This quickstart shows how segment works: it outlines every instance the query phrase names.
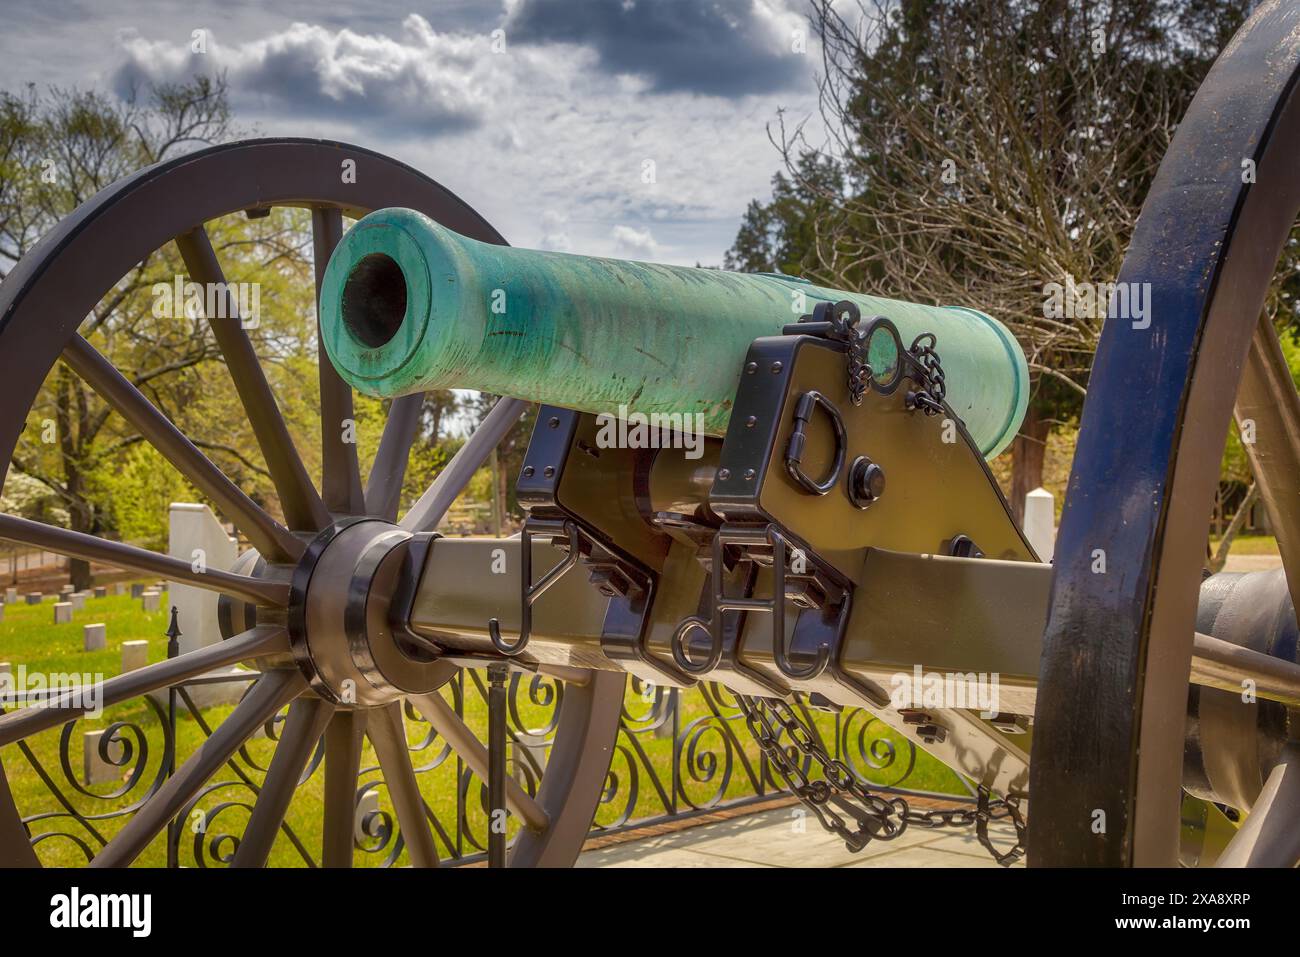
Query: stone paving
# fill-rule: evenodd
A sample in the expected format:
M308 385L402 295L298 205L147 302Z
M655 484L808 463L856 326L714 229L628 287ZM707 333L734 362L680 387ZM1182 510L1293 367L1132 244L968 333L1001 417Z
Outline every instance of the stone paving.
M1230 554L1225 564L1224 572L1248 572L1270 570L1281 566L1280 556L1276 554L1252 555L1234 555Z
M921 867L974 868L999 866L978 842L973 830L925 830L910 828L893 842L874 842L859 854L849 853L841 840L826 832L812 818L802 818L803 832L796 830L798 805L768 810L586 851L579 857L578 867L646 867L669 868L750 867ZM994 822L989 831L1000 851L1012 845L1014 829L1004 822Z

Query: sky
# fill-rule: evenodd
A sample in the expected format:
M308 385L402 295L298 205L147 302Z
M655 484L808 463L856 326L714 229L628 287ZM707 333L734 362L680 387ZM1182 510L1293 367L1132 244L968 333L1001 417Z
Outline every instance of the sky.
M449 188L485 216L513 245L681 264L720 265L749 200L770 195L770 179L781 163L767 131L783 110L788 124L808 119L815 133L818 49L808 34L807 0L350 0L195 0L191 2L55 0L19 4L8 0L0 49L0 84L97 87L122 95L146 82L179 80L198 72L226 74L237 124L254 135L320 136L364 145L409 163Z

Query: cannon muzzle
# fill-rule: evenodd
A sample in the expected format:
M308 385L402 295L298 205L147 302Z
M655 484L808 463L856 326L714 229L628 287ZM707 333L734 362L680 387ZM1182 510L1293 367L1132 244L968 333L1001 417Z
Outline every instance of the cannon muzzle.
M492 245L466 238L409 209L380 210L361 219L342 239L328 264L319 301L324 348L341 376L364 394L386 397L439 388L469 388L595 413L702 414L706 433L724 435L748 346L757 337L776 335L821 301L853 300L864 316L885 315L896 324L906 343L921 333L935 333L946 376L948 402L986 458L1001 452L1015 435L1028 403L1028 372L1024 355L1008 329L989 316L969 308L928 306L820 287L793 277L643 263Z

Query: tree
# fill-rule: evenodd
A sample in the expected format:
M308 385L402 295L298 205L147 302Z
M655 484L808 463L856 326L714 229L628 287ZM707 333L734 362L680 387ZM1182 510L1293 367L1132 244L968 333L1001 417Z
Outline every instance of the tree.
M1249 0L1126 0L1081 4L1067 0L861 0L855 8L814 0L811 20L822 42L821 111L827 142L811 143L802 124L788 129L783 119L773 134L784 168L770 203L750 205L731 255L738 263L754 245L753 235L765 227L791 239L808 275L827 285L869 289L881 295L982 309L1008 324L1026 351L1033 378L1031 407L1013 447L1012 506L1020 511L1024 493L1042 482L1042 451L1052 425L1076 418L1086 391L1088 372L1106 308L1059 316L1048 305L1047 286L1114 282L1147 189L1187 104L1219 49L1248 13ZM805 209L812 221L789 227L782 216Z
M143 99L118 100L98 92L52 90L0 94L0 264L5 272L66 214L113 181L184 150L225 139L232 133L223 84L201 77L188 84L150 88ZM274 493L208 326L192 300L175 298L176 281L189 279L176 248L169 246L146 257L104 295L82 322L80 332L253 497L267 503ZM159 544L169 491L189 488L138 450L141 439L64 364L51 371L32 409L12 462L13 471L39 481L57 497L72 529L92 534L126 530ZM276 210L266 218L227 217L208 228L231 282L255 283L260 295L258 323L249 333L271 364L270 375L281 396L298 394L314 379L314 339L312 280L304 250L310 241L301 210ZM90 586L88 562L71 561L71 582L80 589ZM141 521L140 499L162 510L156 521ZM290 420L308 434L302 410Z

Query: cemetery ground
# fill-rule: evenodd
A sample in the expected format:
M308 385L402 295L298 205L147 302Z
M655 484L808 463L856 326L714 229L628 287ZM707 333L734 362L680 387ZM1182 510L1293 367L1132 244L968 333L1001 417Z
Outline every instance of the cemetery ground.
M5 606L0 625L0 661L9 662L16 677L21 664L31 673L116 676L122 668L121 645L128 640L147 640L149 664L166 658L169 607L165 591L158 611L145 612L140 598L131 598L129 582L125 594L88 599L69 623L54 624L53 595L33 606L20 601ZM135 723L146 733L148 753L141 782L120 798L99 801L76 794L61 768L60 729L48 730L24 742L50 779L83 813L102 814L139 801L161 766L163 739L159 715L143 697L105 708L101 718L84 718L74 725L67 756L69 769L79 787L94 795L107 795L124 788L130 761L114 779L87 785L83 775L83 735L119 722ZM653 818L666 812L643 767L631 772L622 757L649 762L664 786L671 786L674 744L671 736L620 734L612 774L640 776L639 799L633 818ZM62 810L46 781L34 769L23 749L16 744L0 751L20 815ZM318 766L296 792L285 822L306 848L321 847L323 769ZM457 812L458 761L453 757L418 776L424 798L437 819L449 827ZM959 794L962 788L953 773L918 751L915 767L907 778L909 788ZM443 752L441 740L422 750L430 726L406 710L407 737L417 771L434 763ZM274 751L274 740L259 732L234 760L258 785ZM86 855L68 839L54 838L37 844L38 855L46 866L82 866ZM251 805L251 794L229 766L209 783L232 782L199 803L210 812L226 800ZM177 703L178 764L191 754L207 734L181 702ZM487 706L470 677L466 677L463 719L485 741L487 727ZM684 794L701 805L715 792L717 779L704 768L701 781L692 779L685 756L677 758ZM465 801L469 830L480 837L486 833L485 788L474 778ZM207 837L240 834L247 819L247 807L233 806L212 817ZM375 785L380 809L392 813L372 749L367 741L362 760L361 786ZM270 858L270 866L307 866L303 857L282 828ZM711 713L698 691L682 694L679 731ZM529 727L543 726L552 715L550 708L533 705L525 687L517 696L521 720ZM108 630L105 649L83 651L83 625L103 622ZM165 835L159 835L137 861L138 866L165 866ZM630 681L624 709L629 716L645 715L652 706L652 699L632 689ZM188 845L205 837L195 833L196 819L184 823L180 856L182 864L196 860ZM754 793L743 772L733 773L726 801ZM224 719L233 705L202 708L202 722L210 731ZM739 723L732 723L735 739L757 767L758 750ZM595 823L606 827L617 822L624 806L601 805ZM92 822L106 841L124 824L125 816ZM392 845L382 853L355 852L355 866L380 866ZM816 714L826 739L834 734L832 715ZM886 736L906 761L906 749L892 733ZM58 828L36 821L31 829L37 834ZM222 855L233 854L233 843L225 840ZM399 866L409 863L404 849L395 862ZM478 849L466 844L460 853L473 855ZM450 856L439 837L439 854ZM450 688L442 692L452 702ZM165 715L166 695L160 701Z

